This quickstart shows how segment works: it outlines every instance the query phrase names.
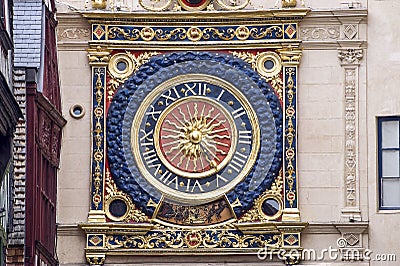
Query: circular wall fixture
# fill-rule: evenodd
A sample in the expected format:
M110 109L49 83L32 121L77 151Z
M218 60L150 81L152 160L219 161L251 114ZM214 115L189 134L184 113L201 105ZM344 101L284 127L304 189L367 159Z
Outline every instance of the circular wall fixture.
M281 216L283 208L283 204L281 199L279 197L270 195L264 195L258 203L258 210L259 212L265 219L270 220L274 220Z
M73 104L75 105L71 106L70 110L70 114L73 118L78 119L82 118L84 116L85 112L85 111L84 107L80 104Z
M273 52L264 52L260 54L259 54L257 58L256 65L257 69L261 75L262 75L268 78L277 75L281 71L282 65L280 57L275 53Z
M129 212L129 204L126 199L126 198L121 196L117 196L115 197L109 198L106 202L106 214L108 218L114 221L123 221L127 216Z
M126 78L132 74L135 67L135 63L132 58L132 57L127 54L119 53L114 55L110 58L109 65L109 70L111 75L115 78L121 79L125 79Z

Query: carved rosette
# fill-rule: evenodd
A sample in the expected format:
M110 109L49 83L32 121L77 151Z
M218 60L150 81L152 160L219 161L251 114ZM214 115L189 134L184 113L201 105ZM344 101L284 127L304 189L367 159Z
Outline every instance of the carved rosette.
M358 111L358 69L359 63L363 56L363 50L361 49L347 48L349 49L338 49L338 56L344 69L345 110L345 158L344 169L345 205L342 211L342 218L353 220L360 220L358 185L359 181L358 179L357 166L358 162L357 155L358 151L357 142L357 137L358 131L357 127Z

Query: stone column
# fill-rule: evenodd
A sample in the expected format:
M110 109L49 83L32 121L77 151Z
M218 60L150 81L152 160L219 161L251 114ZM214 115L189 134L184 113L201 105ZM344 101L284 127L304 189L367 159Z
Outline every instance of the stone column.
M345 108L344 113L345 117L344 148L344 189L343 193L344 197L344 205L341 212L341 220L346 221L361 221L359 189L360 186L359 181L358 158L358 95L359 79L358 75L360 62L363 56L363 50L360 48L340 48L338 51L338 56L343 70L344 76Z

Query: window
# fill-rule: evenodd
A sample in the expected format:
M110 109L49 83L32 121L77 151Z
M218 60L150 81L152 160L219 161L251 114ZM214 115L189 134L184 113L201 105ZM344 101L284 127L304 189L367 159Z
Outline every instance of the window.
M400 209L400 117L387 117L378 119L378 151L379 183L379 193L380 199L379 206L381 210L387 210Z

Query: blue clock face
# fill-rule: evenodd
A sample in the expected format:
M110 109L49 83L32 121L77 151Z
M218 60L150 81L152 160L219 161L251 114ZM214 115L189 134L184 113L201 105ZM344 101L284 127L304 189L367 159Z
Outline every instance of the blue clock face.
M260 130L255 112L243 94L230 84L225 81L209 75L188 74L177 76L161 84L148 95L138 109L132 124L131 136L132 140L131 145L136 163L143 177L163 194L165 198L188 204L209 202L222 196L240 182L249 173L257 158L259 147Z
M223 55L212 53L189 53L174 53L155 56L122 85L114 96L108 112L107 121L107 155L111 174L117 186L131 197L136 206L150 216L154 216L157 204L167 203L191 206L209 204L223 200L220 206L237 202L241 203L231 207L237 217L252 206L254 199L269 188L281 169L282 145L282 112L279 101L270 87L246 62L227 54Z

